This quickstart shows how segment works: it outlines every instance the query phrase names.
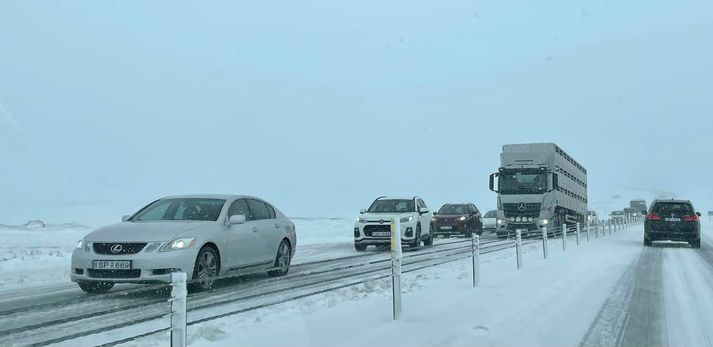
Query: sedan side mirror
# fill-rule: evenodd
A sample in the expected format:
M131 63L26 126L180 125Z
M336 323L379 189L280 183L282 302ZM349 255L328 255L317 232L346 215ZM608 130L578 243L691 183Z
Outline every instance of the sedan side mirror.
M246 218L245 215L234 215L229 218L229 224L234 225L240 224L244 224L246 222Z
M433 214L434 216L438 214L438 212L433 212Z
M131 215L126 215L122 216L122 222L127 222L131 217Z
M420 214L424 214L429 213L429 212L428 208L420 208L419 211Z
M702 216L700 212L696 212L696 215L700 217Z
M360 214L365 214L367 210L365 209L361 209L360 212Z

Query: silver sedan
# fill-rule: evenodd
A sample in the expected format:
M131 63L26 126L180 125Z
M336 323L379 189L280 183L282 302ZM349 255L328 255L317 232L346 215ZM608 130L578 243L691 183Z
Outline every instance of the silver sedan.
M131 216L124 216L122 223L95 230L78 242L72 256L71 280L78 283L82 290L92 293L109 291L116 283L159 283L169 281L171 272L182 271L188 274L193 290L210 290L216 278L266 271L272 276L282 276L287 273L296 248L295 224L280 211L265 201L255 197L240 195L188 195L167 197L155 201Z

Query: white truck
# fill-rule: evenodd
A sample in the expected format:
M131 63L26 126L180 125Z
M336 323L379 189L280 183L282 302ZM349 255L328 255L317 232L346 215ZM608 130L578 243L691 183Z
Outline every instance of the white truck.
M501 155L501 165L498 172L490 175L490 190L498 193L497 204L499 212L508 222L507 230L498 233L514 234L515 229L525 230L538 233L543 226L551 230L564 224L585 223L587 214L587 174L586 169L554 143L532 143L530 144L514 144L504 145Z

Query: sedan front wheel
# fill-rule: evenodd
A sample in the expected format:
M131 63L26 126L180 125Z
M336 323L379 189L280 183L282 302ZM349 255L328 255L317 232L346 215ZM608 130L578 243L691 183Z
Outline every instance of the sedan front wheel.
M212 289L219 272L219 262L218 253L214 247L206 246L201 249L196 259L192 278L194 282L191 287L196 291L207 291Z

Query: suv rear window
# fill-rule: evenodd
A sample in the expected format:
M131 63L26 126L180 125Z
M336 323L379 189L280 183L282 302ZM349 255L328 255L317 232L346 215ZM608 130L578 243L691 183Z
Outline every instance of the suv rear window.
M674 214L677 215L690 215L694 213L693 208L690 204L686 203L665 203L656 203L651 212L655 214L666 215Z

